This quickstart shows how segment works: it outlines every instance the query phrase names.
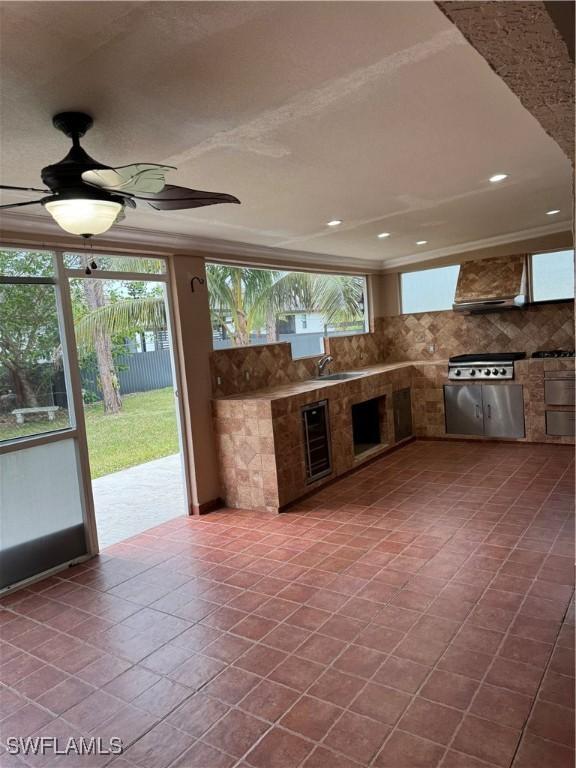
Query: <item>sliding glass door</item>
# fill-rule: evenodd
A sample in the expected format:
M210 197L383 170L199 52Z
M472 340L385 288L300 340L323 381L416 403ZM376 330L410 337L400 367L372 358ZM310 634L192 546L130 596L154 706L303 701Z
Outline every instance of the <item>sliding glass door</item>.
M78 369L74 344L69 292L61 259L53 252L0 248L0 591L70 563L98 552L88 468Z

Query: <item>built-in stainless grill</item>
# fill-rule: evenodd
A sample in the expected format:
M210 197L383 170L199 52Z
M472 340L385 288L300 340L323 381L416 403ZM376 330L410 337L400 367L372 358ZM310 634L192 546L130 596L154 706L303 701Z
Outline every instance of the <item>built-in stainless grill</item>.
M525 353L478 353L453 356L449 359L448 370L448 378L455 381L484 380L509 380L514 378L514 361L525 358Z

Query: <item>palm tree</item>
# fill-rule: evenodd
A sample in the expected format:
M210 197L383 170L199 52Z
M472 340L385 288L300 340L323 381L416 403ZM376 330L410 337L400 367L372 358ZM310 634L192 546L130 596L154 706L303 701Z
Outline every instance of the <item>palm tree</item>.
M108 303L88 312L75 323L75 331L77 344L82 349L89 349L99 334L104 333L111 337L128 337L140 332L155 330L166 330L167 323L163 296L148 296L122 299Z
M208 265L207 271L210 307L213 320L226 329L236 345L249 344L251 333L266 325L268 342L276 341L276 318L288 312L319 312L324 315L326 323L363 319L363 303L364 281L362 277L279 271L221 265Z
M324 315L325 323L346 322L363 319L364 281L362 277L325 274L317 274L211 264L206 267L212 321L225 328L236 346L247 345L253 332L266 326L268 342L277 341L276 318L290 312L319 312ZM75 322L76 339L80 348L91 349L98 338L129 337L138 332L167 329L164 298L160 294L122 298L93 308Z
M245 345L250 343L250 333L264 324L266 311L264 304L264 298L269 296L277 280L278 272L267 270L234 267L223 265L207 265L207 276L210 308L213 322L225 328L233 340L235 345Z
M78 345L82 351L95 351L99 385L102 392L105 414L115 414L121 410L122 405L113 353L113 339L115 335L128 336L140 329L156 328L159 321L165 329L164 307L156 300L151 311L154 316L147 325L146 314L149 310L145 297L128 299L124 301L111 302L104 288L103 281L97 278L81 278L77 283L82 292L83 300L79 316L75 317L75 330ZM158 262L154 259L127 257L98 257L98 266L92 269L112 269L118 271L153 273L158 269ZM78 256L80 266L86 269L93 260L91 253L85 253Z

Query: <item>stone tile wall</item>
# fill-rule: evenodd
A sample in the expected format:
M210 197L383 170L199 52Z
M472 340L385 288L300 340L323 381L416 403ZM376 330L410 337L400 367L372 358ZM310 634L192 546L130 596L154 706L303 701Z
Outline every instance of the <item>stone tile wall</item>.
M325 351L334 357L334 361L331 365L331 370L335 371L351 369L374 365L383 361L383 352L380 335L375 333L367 333L351 336L340 336L325 338Z
M249 508L277 510L279 504L273 426L272 404L271 400L213 400L213 411L218 450L219 465L221 470L222 490L228 506L236 508Z
M316 362L321 355L298 359L292 359L291 346L287 341L279 343L217 350L212 353L212 379L214 396L219 397L249 392L267 387L280 386L314 377L317 372ZM325 352L335 358L330 370L335 371L368 366L376 364L382 360L381 340L379 335L371 333L325 338Z
M539 349L574 349L574 303L568 302L526 307L522 309L475 315L468 315L447 311L402 315L375 319L375 332L342 337L332 337L325 340L326 352L334 356L333 371L365 367L379 363L422 360L444 360L453 355L472 352L490 352L525 351L528 355ZM316 362L319 357L292 360L290 343L281 343L219 350L212 353L213 393L215 397L229 396L310 379L316 375Z
M396 361L445 359L458 354L477 352L502 352L523 351L530 355L535 351L543 349L574 349L574 302L530 306L523 309L471 315L448 311L402 315L378 319L376 327L384 360L388 362Z
M291 346L287 341L278 343L213 351L211 362L213 394L218 397L244 393L268 387L279 386L306 379L315 375L317 358L292 359Z

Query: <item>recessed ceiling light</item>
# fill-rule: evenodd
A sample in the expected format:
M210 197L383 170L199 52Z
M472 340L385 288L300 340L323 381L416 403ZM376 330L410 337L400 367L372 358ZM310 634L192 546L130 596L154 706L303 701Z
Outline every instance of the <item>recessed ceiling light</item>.
M489 178L489 181L493 183L497 183L502 181L508 178L508 174L500 173L496 174L495 174Z
M428 241L426 240L420 240L416 242L416 245L422 245L427 244Z
M549 216L557 214L560 212L560 209L553 209L546 212Z
M343 221L338 219L335 219L328 222L327 221L327 226L335 227L343 223Z
M389 237L391 233L387 232L383 232L381 233L380 233L376 236L380 239L383 239Z

